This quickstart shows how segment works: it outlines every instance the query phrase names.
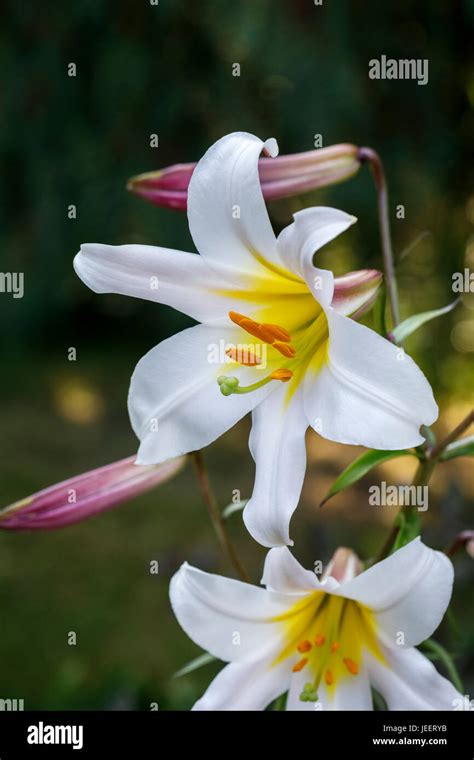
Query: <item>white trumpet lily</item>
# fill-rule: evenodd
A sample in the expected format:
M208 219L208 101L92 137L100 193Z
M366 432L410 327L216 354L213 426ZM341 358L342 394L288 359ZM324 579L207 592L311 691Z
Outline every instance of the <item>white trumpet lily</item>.
M430 386L419 368L393 344L349 318L373 300L380 278L377 272L367 271L334 278L332 272L313 266L313 254L355 222L356 218L334 208L309 208L295 214L294 221L276 239L266 210L259 181L258 160L262 150L276 156L276 141L263 142L248 133L235 133L222 138L207 151L193 173L188 192L188 218L191 235L201 255L148 246L85 244L75 259L75 269L81 279L94 291L120 293L168 304L202 322L162 342L140 360L130 381L129 408L132 425L140 441L137 464L157 463L208 445L251 411L254 418L249 448L256 463L255 487L243 517L252 536L266 547L290 544L289 521L299 499L306 467L305 432L312 425L325 439L391 450L421 444L420 425L431 425L439 413Z
M356 576L357 560L349 550L339 550L320 582L314 572L303 569L286 547L271 549L267 555L262 581L267 589L202 572L185 563L172 579L170 590L171 603L179 623L192 640L218 658L230 663L216 676L193 710L262 710L282 694L288 692L286 710L373 710L371 685L383 696L389 710L452 710L461 696L450 682L439 674L433 664L414 647L429 637L440 623L451 597L453 578L452 564L444 554L434 551L416 539L389 557Z

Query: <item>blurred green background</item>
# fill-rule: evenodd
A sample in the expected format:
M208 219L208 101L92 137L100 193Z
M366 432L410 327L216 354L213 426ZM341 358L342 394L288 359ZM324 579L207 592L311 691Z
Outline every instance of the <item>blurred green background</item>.
M278 138L281 154L312 149L314 134L322 134L324 146L345 141L371 146L382 154L388 175L403 317L451 302L451 273L474 267L474 206L472 144L474 119L473 0L384 0L355 0L314 6L313 0L185 1L77 0L73 3L20 4L6 0L0 33L2 182L0 189L1 271L25 272L25 298L0 293L1 355L0 505L6 504L61 479L133 453L137 445L125 412L128 381L137 359L157 342L190 323L171 309L116 296L95 296L74 275L71 262L81 242L142 242L193 251L185 215L148 205L125 191L127 177L174 163L198 159L214 140L235 129ZM26 708L148 709L151 701L163 708L188 709L217 669L213 665L177 680L172 673L199 652L174 622L167 598L168 580L184 559L207 570L232 573L217 545L189 468L161 489L91 521L53 533L0 533L0 698L24 698ZM310 565L317 557L327 561L337 545L350 544L365 558L378 551L393 516L367 507L367 480L319 510L317 505L340 468L356 456L358 449L330 444L313 435L308 438L310 462L301 506L291 524L298 558ZM406 345L434 385L441 410L438 432L455 426L472 403L473 294L466 294L454 313L421 329ZM270 205L277 231L304 205L332 204L358 216L360 222L319 257L338 274L359 267L381 267L374 190L366 167L353 180L334 188ZM468 459L443 465L434 478L424 537L434 546L443 547L462 527L471 527L474 487ZM220 505L230 502L234 488L249 497L254 470L247 449L248 420L212 446L206 456ZM444 623L437 636L457 655L468 693L473 693L472 560L459 555L452 623ZM429 85L420 87L414 81L375 81L368 79L368 61L381 56L429 59ZM237 514L228 523L244 560L258 582L264 553L247 535ZM409 482L413 465L405 458L379 470L390 482ZM158 577L148 573L152 558L161 563ZM159 133L159 149L149 147L150 133ZM405 205L405 220L394 218L397 204ZM77 646L67 646L68 631L77 632ZM77 349L77 362L66 359L71 345ZM70 62L78 65L75 79L66 73ZM68 205L77 206L77 219L68 219ZM241 77L231 76L234 62L241 64Z

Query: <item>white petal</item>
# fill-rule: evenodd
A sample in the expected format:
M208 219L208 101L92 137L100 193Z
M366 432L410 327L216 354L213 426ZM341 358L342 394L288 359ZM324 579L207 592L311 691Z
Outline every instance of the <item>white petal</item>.
M308 593L322 587L314 572L304 569L289 550L286 546L271 549L267 554L265 561L264 570L261 582L269 589L286 594L297 594Z
M212 266L250 272L261 269L263 259L269 262L278 263L276 240L263 199L258 170L258 161L262 150L266 147L270 153L276 154L276 144L274 140L264 143L258 138L245 132L236 132L220 139L207 151L194 170L188 189L188 218L191 234L198 250Z
M289 525L290 519L298 503L305 474L306 460L305 434L308 424L304 414L301 389L297 389L289 403L287 402L288 386L282 383L280 388L274 391L254 409L252 416L253 423L249 443L251 452L256 464L255 484L252 496L245 508L243 516L247 528L255 540L268 547L292 544L289 534Z
M404 634L404 645L409 648L428 638L438 627L450 601L453 582L453 569L452 564L445 554L431 549L425 545L417 538L388 557L367 570L346 584L341 585L337 593L344 597L357 600L376 613L376 624L386 643L396 645L401 639L400 634Z
M218 295L218 291L231 289L235 284L216 274L199 255L163 248L141 245L128 245L116 246L97 244L83 244L80 251L74 259L74 267L81 280L96 293L115 293L153 301L168 305L202 322L227 317L228 310L238 308L240 302L236 299L231 301L226 295Z
M396 650L387 648L382 650L388 666L383 665L380 661L372 657L368 657L371 683L384 698L390 711L407 710L453 710L456 705L456 700L462 700L462 696L455 688L451 682L439 674L433 664L420 652L413 648Z
M305 669L297 673L292 674L286 709L291 711L300 710L319 712L347 710L368 711L373 709L370 685L367 669L364 665L356 676L352 676L345 678L337 683L335 688L330 695L323 681L318 688L318 703L310 702L303 702L298 698L305 686L311 679Z
M305 209L295 214L293 223L287 227L280 233L277 243L280 256L289 270L298 274L306 281L311 291L318 302L325 307L330 305L333 297L334 287L334 278L332 272L313 266L313 256L316 251L339 235L355 222L356 218L336 209L325 207L314 207Z
M132 426L141 443L137 463L142 464L157 463L175 456L177 452L185 453L203 448L228 430L272 390L271 383L251 393L224 397L220 391L216 378L222 373L236 375L244 385L255 380L255 370L251 368L233 368L229 373L229 365L213 363L212 358L222 353L219 347L232 339L232 334L221 328L198 325L181 332L164 341L147 353L138 363L132 376L129 394L129 412Z
M209 686L205 693L191 709L201 711L220 711L231 710L235 711L250 710L263 710L274 700L286 691L288 687L289 677L288 665L284 662L272 667L268 667L260 661L232 663L223 668Z
M260 587L201 571L185 563L173 577L170 586L170 598L173 610L182 628L195 643L218 658L227 661L263 660L272 662L284 647L281 622L273 622L273 618L287 611L292 602L285 596L271 593Z
M326 312L329 328L328 362L316 372L309 368L305 378L304 402L308 420L327 439L341 443L361 445L378 449L396 449L417 446L424 440L419 431L420 425L431 425L439 414L430 385L413 360L400 349L371 330L329 308Z

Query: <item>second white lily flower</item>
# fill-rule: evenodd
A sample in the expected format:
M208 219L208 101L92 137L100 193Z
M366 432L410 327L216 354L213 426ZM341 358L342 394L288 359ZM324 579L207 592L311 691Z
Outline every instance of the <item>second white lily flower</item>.
M286 547L272 549L267 555L262 581L264 588L203 572L186 564L173 577L170 588L170 599L178 622L193 641L216 657L229 663L221 670L193 710L263 710L275 699L288 691L286 710L373 710L371 685L384 697L389 710L452 710L462 697L450 681L440 675L427 658L415 648L436 630L450 601L453 582L453 567L446 555L428 548L418 538L361 574L358 559L350 550L339 549L320 582L314 572L303 568Z
M199 255L150 246L85 244L75 259L75 270L93 291L121 293L170 305L202 323L165 340L142 358L132 377L129 398L130 421L140 441L137 464L156 463L207 446L249 412L254 416L249 448L256 463L255 488L243 514L246 526L255 539L265 546L290 545L289 521L299 499L306 467L305 432L310 425L328 440L374 448L395 449L416 446L423 441L419 427L432 424L439 414L429 383L414 362L386 340L348 317L372 300L380 280L378 272L355 273L340 279L340 287L331 272L313 266L313 254L355 222L356 218L334 208L308 208L296 214L293 221L276 239L262 197L257 164L262 150L273 156L278 152L275 140L264 142L248 133L235 133L222 138L210 148L195 169L188 190L188 222ZM350 288L359 277L362 289Z

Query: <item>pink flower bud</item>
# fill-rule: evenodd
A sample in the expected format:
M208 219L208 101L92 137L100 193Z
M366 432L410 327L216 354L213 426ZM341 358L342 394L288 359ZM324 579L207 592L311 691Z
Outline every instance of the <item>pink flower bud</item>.
M280 199L337 183L349 178L357 172L360 166L357 147L350 144L339 144L306 152L280 156L275 158L261 158L259 162L259 171L263 194L266 200ZM164 169L141 174L131 178L126 187L135 194L156 205L184 211L187 206L187 188L196 163L174 164Z
M11 505L0 511L0 528L17 530L30 529L54 529L78 522L119 505L153 488L170 479L180 471L185 463L187 457L180 457L161 464L144 466L134 464L136 455L129 457L79 475L42 490Z

